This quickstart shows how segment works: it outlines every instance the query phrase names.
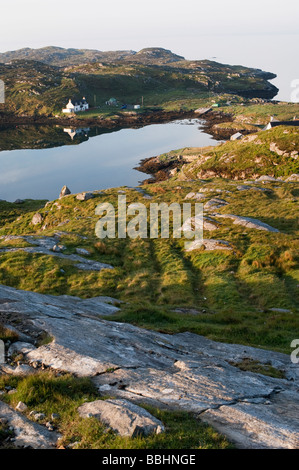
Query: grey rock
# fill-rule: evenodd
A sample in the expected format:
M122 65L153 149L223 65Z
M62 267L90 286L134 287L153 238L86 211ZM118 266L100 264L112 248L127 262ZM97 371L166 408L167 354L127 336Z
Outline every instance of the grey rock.
M60 198L61 198L67 195L70 195L71 193L70 189L65 185L61 190L59 197Z
M285 181L288 182L299 182L299 174L294 174L290 175L289 177L287 177Z
M221 250L228 250L228 251L232 250L232 248L229 243L229 242L222 240L208 239L204 239L202 240L195 240L191 242L187 242L187 246L185 249L187 252L202 248L203 246L206 251Z
M36 412L32 412L31 411L30 416L32 416L35 421L41 421L45 419L45 415L44 413Z
M295 427L299 427L298 415L293 411L292 424L283 411L283 404L279 405L279 395L287 397L289 410L297 407L299 370L297 364L292 364L289 355L246 346L214 342L201 336L189 333L170 335L143 329L129 324L105 321L98 316L117 308L106 303L100 298L82 300L77 297L44 295L32 292L20 291L10 287L0 286L0 311L17 312L53 337L53 341L26 354L27 361L39 361L55 370L73 373L78 376L90 376L102 395L128 400L137 404L146 402L159 407L167 407L194 412L208 419L208 411L224 411L216 418L223 421L225 410L236 410L235 423L241 423L232 439L236 442L246 438L246 446L265 446L262 429L267 429L269 446L276 447L288 448L297 445ZM240 362L245 358L271 365L285 372L286 379L278 379L241 370L230 362ZM252 431L248 434L244 423L248 416L249 406L256 410L256 419L252 420ZM224 433L231 436L228 425ZM1 303L2 298L14 302ZM275 426L271 426L275 415Z
M34 343L34 341L31 337L24 333L20 331L11 325L9 324L5 324L4 327L13 332L17 335L19 342L32 343Z
M20 401L19 401L16 407L16 410L22 412L26 411L28 407L27 406L27 405Z
M78 255L67 255L60 252L59 249L59 245L57 245L58 237L42 237L38 238L27 236L18 236L17 239L23 239L29 243L38 246L36 247L5 248L1 249L0 248L0 252L10 252L23 251L29 253L45 254L58 257L76 262L75 266L80 269L87 270L96 271L100 271L103 269L113 269L113 266L93 260L89 260ZM53 252L53 247L55 244L57 248ZM63 245L60 245L60 250L63 250ZM8 237L4 237L4 239L8 239Z
M153 434L158 434L164 431L164 427L162 423L141 407L123 399L107 400L99 400L81 405L78 409L79 415L82 417L89 417L93 416L97 418L116 432L122 436L126 436L135 437L139 435L146 436Z
M55 244L52 249L53 253L54 252L60 253L66 249L66 247L64 245L58 244L59 245Z
M8 356L11 356L15 354L21 354L19 353L26 354L35 349L36 349L36 347L30 343L25 342L17 341L10 346L8 350Z
M17 199L13 202L16 204L23 204L25 201L21 199Z
M80 193L76 195L76 199L81 201L85 201L94 197L93 193L85 192L84 193Z
M290 309L278 308L269 308L270 311L280 313L291 313L291 310Z
M54 431L55 428L54 427L52 423L51 422L47 422L45 425L49 431L52 431L50 432Z
M191 192L189 193L185 196L185 199L191 199L200 201L206 198L208 196L204 195L206 194L200 193Z
M241 191L248 190L252 189L252 187L247 185L238 185L237 188L237 190Z
M274 228L267 224L256 219L249 217L239 216L231 214L213 214L216 216L222 218L229 218L233 220L235 225L241 225L247 228L250 228L272 232L277 232L278 234L279 230L275 228Z
M8 364L2 364L1 366L1 370L7 374L11 375L20 376L26 376L35 372L35 370L31 367L26 364L21 364L14 368Z
M228 204L225 200L217 198L214 198L210 200L204 205L204 210L209 211L217 209L222 207Z
M18 447L30 447L36 449L50 449L54 448L59 437L57 433L50 432L45 428L36 423L31 422L30 420L7 405L0 401L0 417L6 421L14 432L14 445Z
M33 217L31 222L33 225L37 225L42 223L43 219L43 217L40 213L36 213Z
M89 250L81 248L76 248L76 252L80 255L90 256L90 254L91 254Z
M184 231L185 235L194 231L197 230L203 229L203 231L210 231L217 230L219 225L219 223L210 217L205 217L201 218L201 217L196 216L194 217L188 218L184 223L181 228L182 231Z
M282 392L274 397L267 406L262 406L252 403L238 403L231 406L222 406L217 409L211 409L201 414L200 418L234 441L239 448L254 449L299 449L299 434L298 430L299 408L298 393L290 392Z
M275 181L279 181L281 180L268 175L263 175L261 176L255 180L259 182L262 181L268 181L270 182Z

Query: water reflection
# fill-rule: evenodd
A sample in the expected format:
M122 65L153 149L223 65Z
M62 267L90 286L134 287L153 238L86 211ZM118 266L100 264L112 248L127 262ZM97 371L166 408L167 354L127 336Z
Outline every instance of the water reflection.
M29 198L56 199L62 186L67 185L73 193L119 186L135 186L147 176L133 169L143 159L176 149L192 146L200 147L216 143L211 137L198 129L200 122L196 120L185 120L164 124L156 124L137 129L123 129L113 130L96 127L75 129L56 126L22 126L11 128L1 128L0 133L0 199L12 200Z

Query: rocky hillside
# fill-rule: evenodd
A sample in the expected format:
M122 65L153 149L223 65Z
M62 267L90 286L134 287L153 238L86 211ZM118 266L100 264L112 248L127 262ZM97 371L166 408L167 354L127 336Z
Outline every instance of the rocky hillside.
M56 50L58 48L47 48L40 50L23 50L0 55L0 78L5 82L6 92L6 104L0 106L0 112L28 116L51 116L60 112L70 98L86 96L96 116L105 109L105 102L113 96L120 103L140 103L143 95L145 107L166 108L170 104L173 108L177 102L180 109L196 109L202 99L210 99L215 96L214 102L222 94L236 95L248 98L253 97L272 98L278 91L268 80L274 78L274 74L239 66L231 66L205 60L199 61L189 61L166 50L158 48L143 49L137 53L104 53L103 57L96 56L94 51ZM64 57L60 61L60 54Z
M74 194L65 187L55 201L16 200L15 204L0 200L0 339L4 341L7 362L0 365L0 447L66 448L223 449L235 446L243 448L299 448L297 414L298 402L298 366L290 360L291 345L298 327L299 302L298 291L299 281L298 234L299 174L291 174L297 167L298 133L296 128L283 127L250 135L237 142L229 142L201 151L191 148L171 152L160 157L161 162L174 163L174 176L164 181L135 188L124 187ZM203 203L203 241L184 238L200 223L193 213L182 225L180 238L161 238L97 238L95 228L100 216L95 213L99 203L109 203L117 207L119 195L126 196L128 204L144 203L149 217L150 203Z
M104 51L84 49L77 49L71 48L67 49L51 46L38 49L24 48L19 50L0 53L0 62L7 63L16 60L32 60L42 62L46 64L61 67L85 63L98 62L105 62L128 61L138 62L142 64L164 64L184 60L184 58L162 48L147 48L143 49L138 52L130 50L118 51Z
M91 193L66 194L54 201L34 201L0 202L1 223L0 240L0 339L4 339L8 361L0 367L0 446L44 448L137 448L151 449L228 448L234 445L243 448L299 448L296 414L298 404L298 367L290 361L290 345L298 328L299 249L298 244L298 175L284 180L266 177L244 183L222 178L178 181L174 179L139 188L112 188ZM100 240L94 234L99 217L94 211L99 203L109 202L116 206L119 194L126 195L128 203L144 203L148 209L151 202L202 202L204 206L204 239L185 245L185 239L116 238ZM191 229L197 223L194 217L190 219Z
M273 178L287 179L290 175L299 173L299 131L298 127L280 126L263 132L257 126L254 133L250 128L250 134L236 141L229 141L205 148L188 148L176 150L144 160L138 169L155 177L147 181L162 180L174 176L178 181L215 178L224 178L236 180L256 179L266 175Z

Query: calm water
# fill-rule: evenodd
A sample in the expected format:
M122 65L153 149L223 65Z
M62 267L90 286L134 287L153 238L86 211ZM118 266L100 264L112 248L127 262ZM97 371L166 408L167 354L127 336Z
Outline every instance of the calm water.
M94 129L71 138L64 130L55 128L55 138L59 146L54 148L6 150L0 152L0 198L9 201L13 201L18 198L39 198L52 200L57 198L63 185L67 185L73 193L119 186L135 186L148 176L133 169L144 158L151 157L175 149L191 146L200 147L216 143L213 139L199 129L200 121L196 120L185 120L164 124L151 125L138 129L124 129L95 136L88 138L87 136L95 133ZM43 128L43 143L40 134L32 140L32 129L26 137L26 130L22 129L22 138L25 146L33 146L44 145L47 138L47 128ZM19 141L20 137L17 129L9 132L0 130L0 148L9 148L9 142ZM85 141L74 146L80 139ZM22 139L18 145L22 148Z

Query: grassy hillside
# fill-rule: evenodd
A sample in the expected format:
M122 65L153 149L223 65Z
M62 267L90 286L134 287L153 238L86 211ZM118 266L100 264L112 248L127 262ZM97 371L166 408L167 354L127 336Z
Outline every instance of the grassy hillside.
M185 179L197 179L215 177L222 177L232 179L249 179L256 178L262 175L268 175L274 177L285 177L295 173L299 173L299 161L298 157L299 141L299 127L279 126L270 130L257 132L244 137L240 140L236 141L229 141L220 144L214 147L198 148L187 148L174 151L161 155L157 159L164 164L168 162L173 163L178 162L180 170L177 174L176 178L180 180ZM181 165L182 160L192 160L190 164Z
M27 116L51 116L61 113L69 98L86 96L91 106L95 107L99 113L105 109L105 102L113 97L121 103L141 104L143 95L145 106L154 106L166 109L177 105L181 107L187 106L194 109L201 105L201 101L224 94L254 97L272 98L278 90L267 81L276 75L240 66L231 66L205 60L197 61L188 61L183 58L163 49L155 48L145 49L137 53L107 53L103 61L92 51L65 50L58 52L48 48L40 50L22 50L0 55L0 78L5 82L6 92L6 104L0 106L0 111Z
M88 201L80 202L72 195L60 200L58 206L53 202L46 206L41 201L39 211L43 217L42 225L33 226L30 222L37 209L37 202L30 212L24 212L20 217L20 204L14 218L15 204L1 202L0 211L6 213L6 221L0 230L0 234L33 234L39 236L51 235L59 229L62 222L64 234L60 241L66 248L65 253L74 253L77 246L89 249L93 259L114 265L115 269L98 272L83 272L74 267L71 261L46 255L28 253L21 251L0 253L1 283L23 289L52 294L66 294L84 297L103 295L113 296L124 302L120 314L111 318L166 332L192 331L216 340L252 345L287 352L298 326L299 301L298 288L299 283L298 256L299 251L298 200L298 183L270 182L266 186L259 183L241 191L237 188L240 183L224 179L210 179L205 182L177 181L171 180L145 187L152 199L144 199L143 195L131 189L121 188L127 193L127 202L142 202L147 206L152 202L186 202L185 197L190 191L204 191L204 203L215 197L223 198L229 204L217 210L217 213L253 217L276 228L280 232L268 232L234 224L231 219L214 217L215 230L204 232L204 238L228 241L232 250L227 251L216 249L209 251L202 248L186 253L183 239L98 239L95 235L95 226L98 218L95 214L95 207L102 202L109 202L117 206L118 188L103 191ZM22 239L1 240L1 248L28 246Z

